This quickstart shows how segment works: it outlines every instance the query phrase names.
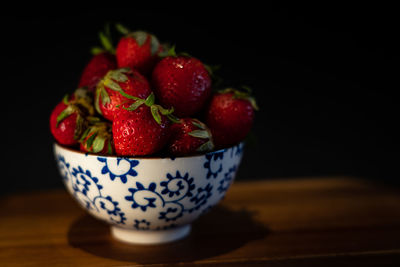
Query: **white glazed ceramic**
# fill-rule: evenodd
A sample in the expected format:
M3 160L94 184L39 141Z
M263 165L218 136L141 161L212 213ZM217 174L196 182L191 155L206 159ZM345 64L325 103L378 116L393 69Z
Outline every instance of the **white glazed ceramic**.
M54 149L56 160L66 188L82 207L95 217L111 224L111 233L116 239L130 243L149 244L165 243L183 238L190 233L190 224L197 218L219 202L224 196L234 179L242 157L243 144L202 155L172 158L145 158L106 156L100 156L77 151L55 144Z

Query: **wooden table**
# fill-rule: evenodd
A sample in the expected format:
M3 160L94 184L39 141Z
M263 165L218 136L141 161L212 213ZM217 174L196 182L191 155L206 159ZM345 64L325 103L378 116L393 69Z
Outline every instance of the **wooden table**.
M214 265L235 266L260 265L265 266L333 266L343 265L384 266L389 265L400 266L400 192L398 188L390 188L349 177L312 178L308 179L291 179L256 182L236 182L220 205L195 223L192 234L186 239L165 245L151 246L139 246L127 245L111 239L108 226L86 215L65 191L41 192L1 197L0 202L0 266L28 265L32 266L124 266L169 264L183 266Z

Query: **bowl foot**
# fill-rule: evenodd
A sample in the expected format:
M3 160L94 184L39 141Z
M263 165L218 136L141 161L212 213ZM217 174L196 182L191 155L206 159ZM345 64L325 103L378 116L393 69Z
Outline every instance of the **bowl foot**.
M111 226L111 232L113 237L118 240L126 243L137 244L158 244L170 242L175 241L181 239L185 237L190 233L191 229L191 225L183 225L185 226L177 227L172 229L164 230L140 230L126 229L114 226Z

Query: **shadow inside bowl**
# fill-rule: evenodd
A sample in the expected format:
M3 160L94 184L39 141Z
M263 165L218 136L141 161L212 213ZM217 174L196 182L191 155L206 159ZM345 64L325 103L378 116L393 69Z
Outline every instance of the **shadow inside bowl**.
M167 263L189 262L218 256L240 248L248 242L261 239L269 233L266 227L252 219L252 214L247 210L233 211L220 205L216 207L196 221L193 225L191 234L185 239L178 241L161 245L134 245L122 243L113 239L110 234L109 225L103 223L87 215L78 218L70 227L68 234L68 240L70 245L97 256L116 260L134 262L142 264Z

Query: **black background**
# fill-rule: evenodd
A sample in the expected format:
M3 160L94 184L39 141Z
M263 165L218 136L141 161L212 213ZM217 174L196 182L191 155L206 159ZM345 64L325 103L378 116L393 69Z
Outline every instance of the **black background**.
M134 30L141 29L154 33L160 40L175 44L178 51L185 51L209 64L222 65L220 73L227 85L237 86L245 83L253 88L261 109L257 114L253 131L257 144L247 146L238 179L271 179L286 177L345 175L362 177L384 182L397 183L396 162L393 157L397 117L398 64L394 60L398 32L396 28L397 16L391 6L298 6L274 7L268 6L241 7L223 10L207 9L166 10L140 10L136 8L80 10L76 11L6 12L2 17L2 57L1 100L5 151L1 174L2 184L0 192L40 190L62 186L52 154L52 139L48 125L50 112L64 94L76 88L82 70L90 58L89 48L99 44L96 33L101 30L106 22L121 22Z

